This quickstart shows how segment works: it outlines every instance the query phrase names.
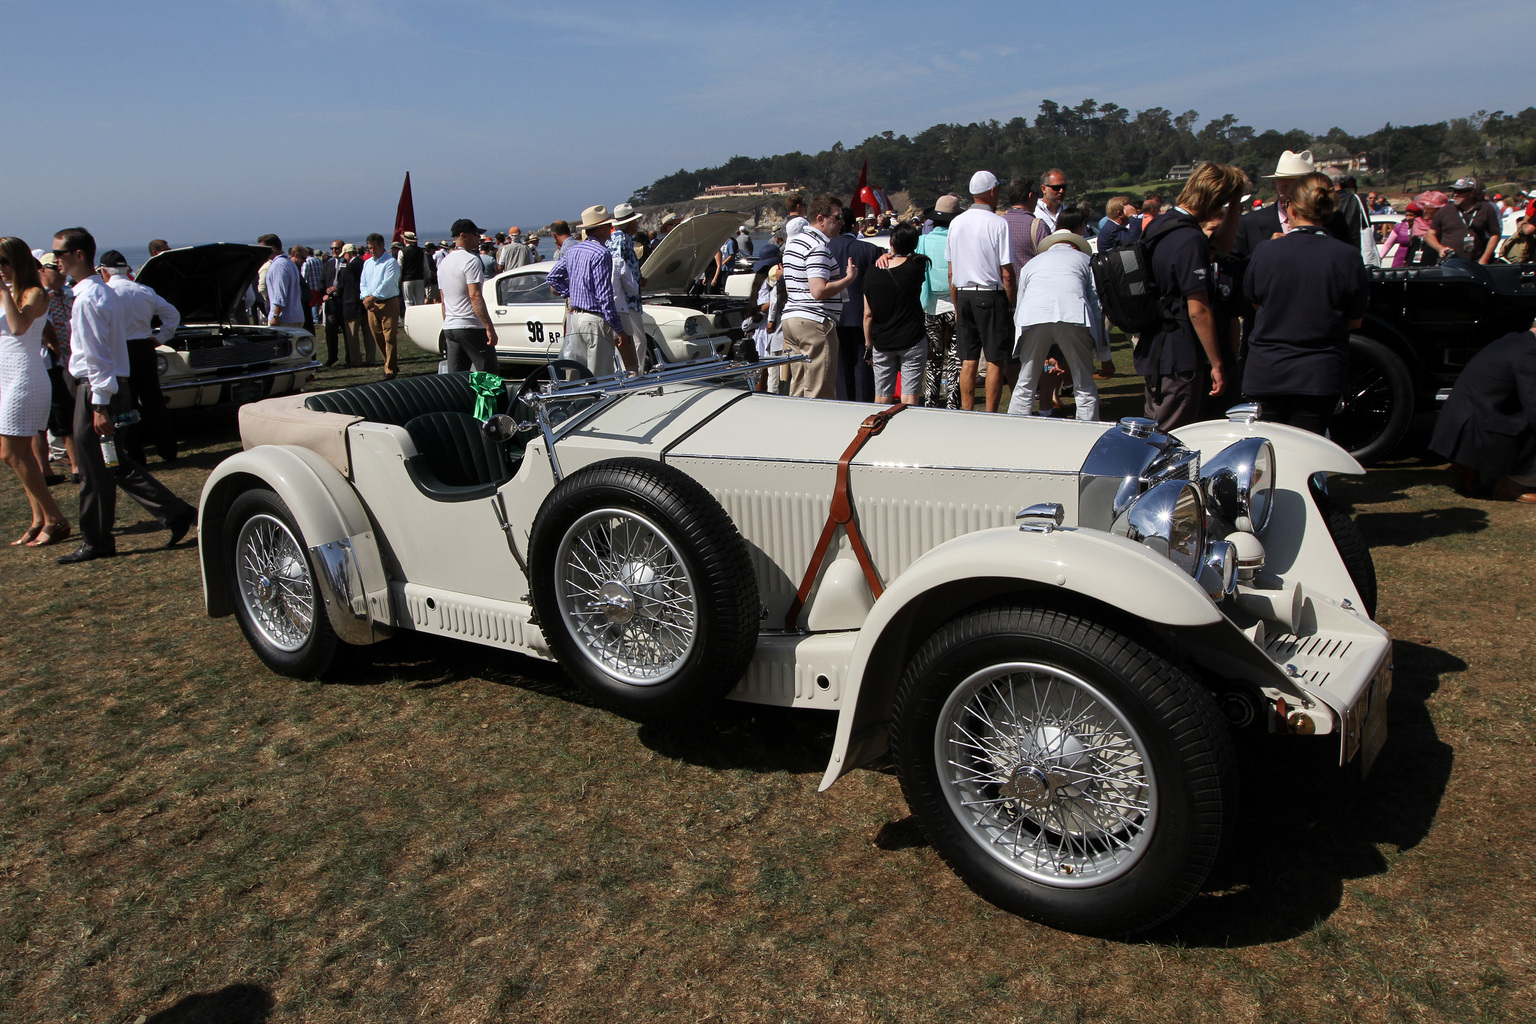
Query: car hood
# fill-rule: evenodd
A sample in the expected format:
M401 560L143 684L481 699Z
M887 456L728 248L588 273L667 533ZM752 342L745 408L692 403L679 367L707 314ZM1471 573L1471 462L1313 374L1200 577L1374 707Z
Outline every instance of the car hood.
M229 321L237 304L255 279L259 268L271 256L271 250L264 246L230 243L214 243L168 250L150 258L139 271L135 280L153 290L177 309L184 323Z
M743 219L743 214L726 211L716 211L689 218L667 235L647 258L641 269L641 274L646 280L646 292L684 291L692 281L698 279L726 239L735 234Z

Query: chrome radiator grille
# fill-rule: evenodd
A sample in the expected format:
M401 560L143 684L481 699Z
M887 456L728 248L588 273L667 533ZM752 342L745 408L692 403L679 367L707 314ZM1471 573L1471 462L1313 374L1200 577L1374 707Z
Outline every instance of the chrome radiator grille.
M221 368L266 362L289 356L291 348L290 341L286 338L272 340L238 343L192 350L187 353L187 363L192 369Z

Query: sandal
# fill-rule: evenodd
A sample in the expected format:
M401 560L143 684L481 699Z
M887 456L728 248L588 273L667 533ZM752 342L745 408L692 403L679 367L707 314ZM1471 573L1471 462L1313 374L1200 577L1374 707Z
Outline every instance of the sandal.
M72 528L68 521L46 524L39 532L34 539L27 543L27 547L37 547L48 546L63 540L71 535Z
M35 539L45 528L45 524L32 524L21 537L16 540L11 542L10 546L21 546L26 545L30 546Z

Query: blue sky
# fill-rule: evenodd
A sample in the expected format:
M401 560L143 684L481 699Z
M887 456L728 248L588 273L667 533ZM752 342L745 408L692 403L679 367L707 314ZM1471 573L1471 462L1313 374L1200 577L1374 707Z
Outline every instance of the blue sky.
M1536 103L1536 63L1529 58L1536 8L1533 0L1351 0L1187 5L1189 13L1160 25L1136 2L953 5L907 2L815 4L500 2L489 0L262 0L44 5L1 0L7 56L22 90L0 113L7 157L0 172L0 233L20 235L36 247L59 228L83 222L107 245L164 236L176 244L253 238L268 230L292 237L390 230L403 173L412 173L418 225L428 231L467 215L494 229L542 224L598 201L611 206L660 175L744 155L817 150L887 130L908 135L938 122L1033 117L1042 98L1199 111L1203 119L1229 112L1253 127L1368 130Z

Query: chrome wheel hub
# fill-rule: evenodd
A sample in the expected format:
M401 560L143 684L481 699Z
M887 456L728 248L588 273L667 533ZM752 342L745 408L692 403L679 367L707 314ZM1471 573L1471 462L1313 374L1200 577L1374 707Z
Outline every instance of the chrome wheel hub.
M1095 686L1057 666L1024 662L993 665L965 679L951 694L940 713L934 744L940 785L962 828L992 857L1025 878L1059 887L1084 887L1102 884L1128 871L1145 852L1157 820L1156 785L1143 740L1114 702Z
M601 611L608 621L620 625L627 624L633 618L636 606L634 597L629 588L618 582L608 582L598 589L598 598L587 603L587 609Z
M586 657L608 675L633 685L653 685L673 677L690 657L698 640L694 582L680 552L657 524L633 510L608 508L587 513L570 526L561 540L555 561L556 593L561 621Z

